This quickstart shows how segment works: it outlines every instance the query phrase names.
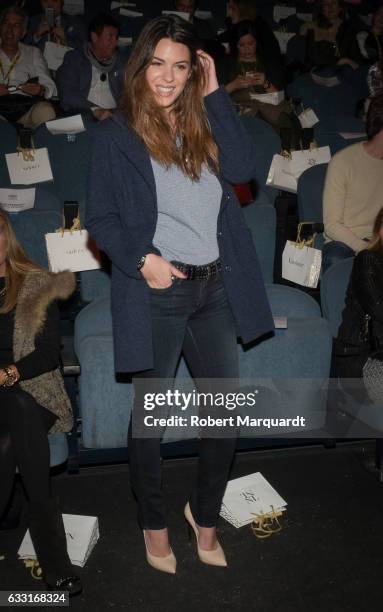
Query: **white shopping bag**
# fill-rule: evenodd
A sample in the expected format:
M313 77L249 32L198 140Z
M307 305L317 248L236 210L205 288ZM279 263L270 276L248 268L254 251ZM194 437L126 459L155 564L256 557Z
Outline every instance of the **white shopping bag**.
M297 193L297 180L292 172L291 159L275 153L272 160L266 182L267 185L286 191L293 193Z
M321 268L322 254L320 250L291 241L287 241L282 256L282 277L287 280L307 287L316 288L318 283Z
M265 103L276 105L280 104L285 99L284 91L280 91L268 93L260 94L254 93L250 91L249 93L250 99L259 101Z
M315 126L319 121L319 119L316 114L311 108L308 108L304 110L298 115L298 118L300 122L302 128L310 128Z
M57 272L65 270L76 272L99 269L100 265L99 253L95 244L89 237L88 231L84 230L49 233L45 235L46 244L49 264L49 267L52 272Z
M274 34L278 41L280 48L282 54L285 55L287 51L287 45L290 39L294 37L296 33L278 31L274 31Z
M5 155L11 184L28 185L44 182L53 181L53 176L47 147L28 151L24 153L20 152ZM24 157L31 157L28 160Z
M68 552L71 562L75 565L83 567L88 559L95 545L99 538L99 529L97 516L88 516L63 514L63 521L66 535ZM19 559L36 559L36 555L28 530L25 535L18 552Z
M72 48L52 42L47 41L45 45L44 54L45 59L50 70L55 71L61 66L64 60L65 54L69 51L73 50Z
M331 159L331 152L329 146L319 147L320 148L307 149L299 151L292 151L291 156L291 171L297 180L304 171L311 167L319 164L328 163Z

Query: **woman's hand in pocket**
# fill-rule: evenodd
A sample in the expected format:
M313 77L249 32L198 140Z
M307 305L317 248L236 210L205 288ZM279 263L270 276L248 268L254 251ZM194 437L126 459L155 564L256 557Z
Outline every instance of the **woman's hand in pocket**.
M173 281L173 277L177 277L183 279L187 278L186 274L185 274L180 271L168 261L162 257L152 253L149 253L146 257L145 262L141 270L141 272L149 287L156 289L164 289L170 287Z

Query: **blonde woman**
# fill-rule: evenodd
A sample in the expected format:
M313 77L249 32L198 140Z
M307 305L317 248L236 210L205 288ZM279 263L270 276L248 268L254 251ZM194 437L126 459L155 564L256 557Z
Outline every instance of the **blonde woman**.
M72 273L64 272L56 275L49 273L29 259L18 242L6 213L0 210L0 458L0 519L3 514L12 490L15 471L17 466L29 501L29 529L47 589L68 591L72 595L81 592L81 584L73 569L66 548L66 538L57 499L51 496L49 476L50 455L47 432L68 432L72 426L72 415L70 403L65 391L59 368L59 314L55 299L66 299L73 292L75 284Z
M134 372L135 395L133 422L140 422L145 412L143 394L151 382L166 390L166 380L174 376L182 350L196 379L204 379L208 388L210 379L238 379L237 335L247 342L271 330L273 325L252 239L230 183L247 182L254 174L254 144L236 116L227 92L218 86L214 63L210 56L200 50L192 25L173 15L155 19L147 24L136 43L128 62L121 111L96 131L90 168L86 221L87 228L112 261L112 306L116 371ZM138 519L143 532L148 563L160 570L175 574L176 560L169 541L164 495L161 486L160 431L147 430L145 435L136 435L131 422L128 439L131 479L138 502ZM199 560L211 565L226 566L226 557L216 537L216 525L236 443L234 430L225 439L201 438L197 480L184 511L186 520L195 531Z

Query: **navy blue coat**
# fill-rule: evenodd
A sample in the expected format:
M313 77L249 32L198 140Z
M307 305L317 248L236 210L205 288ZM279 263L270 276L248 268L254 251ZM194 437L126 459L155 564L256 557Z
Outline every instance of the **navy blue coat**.
M110 257L112 264L112 309L116 371L131 372L153 368L153 355L149 287L136 267L140 257L149 252L160 254L152 243L157 221L157 203L155 181L149 155L141 138L127 127L122 114L116 113L113 118L103 121L94 131L89 178L85 225L101 249ZM213 135L220 152L220 180L223 192L217 227L218 246L223 269L222 277L239 335L245 343L273 330L274 326L251 233L246 224L238 201L230 184L248 182L254 175L255 144L238 119L228 95L223 87L204 98Z
M92 65L82 49L75 49L66 53L62 64L56 74L56 82L61 106L64 111L73 110L89 110L95 105L87 100L88 97L92 78ZM115 65L109 75L109 84L112 93L117 103L120 96L122 87L124 71L125 58L117 52Z

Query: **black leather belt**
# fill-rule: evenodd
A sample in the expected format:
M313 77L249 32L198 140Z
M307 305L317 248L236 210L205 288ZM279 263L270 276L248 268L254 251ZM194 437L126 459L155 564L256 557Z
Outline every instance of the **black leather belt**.
M217 260L208 264L199 266L195 265L186 264L182 262L176 261L170 261L178 270L188 275L186 280L206 280L212 277L221 271L221 264L219 258Z

